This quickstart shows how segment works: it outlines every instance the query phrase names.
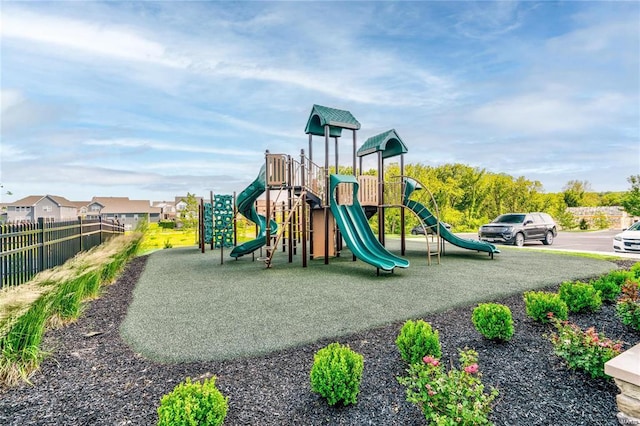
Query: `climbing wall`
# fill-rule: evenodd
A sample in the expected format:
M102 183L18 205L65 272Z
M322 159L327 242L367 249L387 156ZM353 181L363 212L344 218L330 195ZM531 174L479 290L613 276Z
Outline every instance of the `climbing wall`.
M213 239L215 248L226 247L233 247L233 228L234 206L233 195L215 195L213 203L213 217L211 222L213 225ZM206 237L206 230L205 232L205 239Z

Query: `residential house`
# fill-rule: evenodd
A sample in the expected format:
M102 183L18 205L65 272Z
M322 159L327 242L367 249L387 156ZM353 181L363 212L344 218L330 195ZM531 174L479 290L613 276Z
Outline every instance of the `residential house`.
M175 202L169 201L170 202L164 201L156 201L152 202L152 207L157 207L161 209L161 220L174 220L176 217L176 207ZM186 202L185 205L186 207Z
M188 196L176 196L175 199L175 203L176 215L178 218L181 217L181 212L185 210L187 207L187 202ZM199 206L202 201L202 197L197 197L196 195L195 200Z
M130 230L135 229L142 219L146 219L150 223L154 223L160 221L161 209L158 207L152 207L149 200L131 200L127 197L93 197L91 201L86 207L86 218L93 218L102 217L103 219L112 220L125 226L125 230Z
M51 195L32 195L7 204L6 211L6 219L8 223L35 222L40 218L44 218L45 221L52 221L57 222L71 220L77 220L78 217L76 204L63 197Z

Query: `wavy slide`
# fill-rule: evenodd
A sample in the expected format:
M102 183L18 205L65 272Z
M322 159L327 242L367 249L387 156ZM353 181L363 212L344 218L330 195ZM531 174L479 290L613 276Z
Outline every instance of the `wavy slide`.
M265 190L265 166L263 165L256 179L244 190L238 196L236 202L238 212L251 221L258 225L259 231L256 239L249 241L237 246L231 251L230 256L236 258L249 254L260 248L266 244L266 216L257 213L255 206L255 201ZM271 235L276 235L278 228L277 223L271 219L270 224L271 229L270 231Z
M450 243L459 247L466 249L487 252L493 259L493 253L501 253L494 245L483 241L461 238L452 233L445 227L443 223L438 221L434 215L422 204L416 201L408 199L415 190L418 183L412 179L406 179L404 198L405 205L419 216L426 226L434 229L437 225L441 237Z
M395 267L405 268L409 266L409 261L393 254L386 250L376 238L371 229L357 197L359 186L357 179L350 175L332 175L330 177L330 191L331 196L330 207L337 224L347 245L355 256L359 259L377 268L387 271L393 271ZM353 183L353 205L339 205L336 200L335 191L339 183Z

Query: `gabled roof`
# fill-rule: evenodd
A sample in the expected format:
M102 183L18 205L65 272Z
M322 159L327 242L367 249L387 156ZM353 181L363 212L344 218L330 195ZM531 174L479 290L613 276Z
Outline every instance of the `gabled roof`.
M91 204L96 203L96 202L104 206L101 210L99 214L113 214L136 213L160 213L160 208L156 207L151 207L150 200L131 200L127 197L93 197Z
M32 195L21 199L7 205L14 206L34 206L38 203L45 198L48 198L58 205L58 207L76 207L74 203L65 198L60 196L46 195Z
M324 136L324 126L329 124L330 128L330 137L340 137L343 128L356 130L360 129L361 125L349 111L332 108L314 104L311 111L305 130L305 134L310 134L318 136Z
M382 158L389 158L409 152L407 148L395 130L394 128L390 130L368 138L362 146L358 149L357 154L358 157L362 157L377 152L382 151Z

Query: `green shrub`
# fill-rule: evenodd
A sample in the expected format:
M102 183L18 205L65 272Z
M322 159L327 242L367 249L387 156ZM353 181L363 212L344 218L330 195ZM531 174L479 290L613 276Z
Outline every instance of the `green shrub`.
M357 396L359 392L364 363L362 355L350 349L349 346L343 346L338 343L332 343L318 351L314 356L314 362L310 374L311 387L312 391L327 399L328 404L332 406L341 403L344 405L355 404L357 401Z
M585 230L589 229L589 223L583 218L579 221L579 225L578 225L580 230Z
M608 338L602 333L597 333L593 327L583 331L576 325L565 321L561 321L555 318L550 318L557 330L557 333L553 333L549 338L554 348L554 353L563 358L571 369L578 369L583 370L588 373L591 377L595 378L599 377L603 378L608 376L604 373L604 364L608 361L621 353L622 344L619 340L615 342Z
M639 282L640 280L640 262L636 262L635 264L631 266L629 273L631 274L633 280L637 282Z
M607 274L597 279L592 281L591 284L596 291L600 292L600 295L603 302L615 302L619 295L620 295L621 287L618 283Z
M622 288L622 294L616 306L616 312L622 323L640 332L640 284L637 284L631 280L628 280Z
M574 282L563 282L559 289L559 296L567 305L570 312L596 312L601 308L602 300L599 293L592 285L578 281Z
M221 425L226 417L228 409L228 397L224 397L222 393L215 387L215 376L201 382L191 382L190 378L176 386L172 392L163 396L158 410L158 426L203 425Z
M506 341L511 339L514 333L514 324L511 311L507 306L501 304L489 303L480 304L473 310L472 317L472 321L476 330L486 338L492 340L499 340Z
M165 229L174 229L175 227L175 222L170 220L162 220L158 222L159 227Z
M442 355L438 331L432 329L430 324L422 320L413 321L408 319L404 324L395 342L402 358L404 360L410 364L419 363L425 355L430 355L438 358Z
M499 393L494 387L488 394L484 392L484 386L481 381L481 374L477 363L478 355L474 350L466 349L460 352L460 369L452 368L447 372L437 358L425 356L423 362L411 364L408 370L408 376L398 378L399 383L407 387L406 392L407 400L419 406L423 413L428 425L451 426L465 426L490 424L488 416L491 411L493 402Z
M549 318L550 314L562 320L566 320L568 317L568 308L565 302L561 299L559 295L555 293L540 291L530 291L524 293L524 298L527 315L536 321L539 321L544 323L549 322Z

